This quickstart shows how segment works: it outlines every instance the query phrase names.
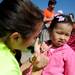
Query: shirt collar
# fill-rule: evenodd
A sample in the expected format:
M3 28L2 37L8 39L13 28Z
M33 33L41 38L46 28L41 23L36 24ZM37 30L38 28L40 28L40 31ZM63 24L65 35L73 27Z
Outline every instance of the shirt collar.
M0 50L10 50L5 44L4 42L0 41Z

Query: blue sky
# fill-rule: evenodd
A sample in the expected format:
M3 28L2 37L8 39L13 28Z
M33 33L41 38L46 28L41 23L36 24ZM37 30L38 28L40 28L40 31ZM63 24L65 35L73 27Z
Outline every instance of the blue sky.
M63 10L64 13L74 13L75 16L75 0L57 0L57 3L55 7L55 12L59 10ZM48 0L32 0L33 2L34 3L42 9L46 8L48 3ZM3 0L0 0L1 3Z
M64 13L74 13L75 16L75 0L57 0L57 3L55 7L55 12L59 10L63 10ZM46 8L48 3L48 0L31 0L42 9Z

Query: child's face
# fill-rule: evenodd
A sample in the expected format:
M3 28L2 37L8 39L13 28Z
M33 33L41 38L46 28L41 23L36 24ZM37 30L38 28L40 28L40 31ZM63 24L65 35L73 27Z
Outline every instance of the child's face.
M62 46L63 45L68 42L69 39L71 34L72 28L72 26L67 23L58 23L56 27L55 27L51 33L51 39L53 46L58 47Z

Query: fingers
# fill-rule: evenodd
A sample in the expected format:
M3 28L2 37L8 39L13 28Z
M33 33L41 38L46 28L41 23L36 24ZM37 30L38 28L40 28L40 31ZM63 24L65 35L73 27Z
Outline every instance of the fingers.
M34 46L34 51L37 56L44 52L48 51L52 46L53 45L49 45L49 47L45 42L41 43L43 44L39 43L39 38L37 38Z
M48 50L49 46L44 42L41 44L41 48L40 46L41 49L40 50L42 54L44 51Z
M37 59L39 63L37 65L38 68L42 68L46 66L47 65L49 60L47 56L46 58L46 56L41 54L41 55L37 57L41 57L39 58L37 58Z
M39 38L37 38L35 42L34 49L35 54L40 54L40 46L41 44L39 42Z
M37 38L35 42L35 45L38 45L39 43L39 38Z

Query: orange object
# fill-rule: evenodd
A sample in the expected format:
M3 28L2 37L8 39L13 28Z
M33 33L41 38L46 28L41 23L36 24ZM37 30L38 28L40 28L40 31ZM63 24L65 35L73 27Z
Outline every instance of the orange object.
M54 15L54 11L50 11L47 9L45 9L43 15L44 13L44 17L49 18L53 17Z

